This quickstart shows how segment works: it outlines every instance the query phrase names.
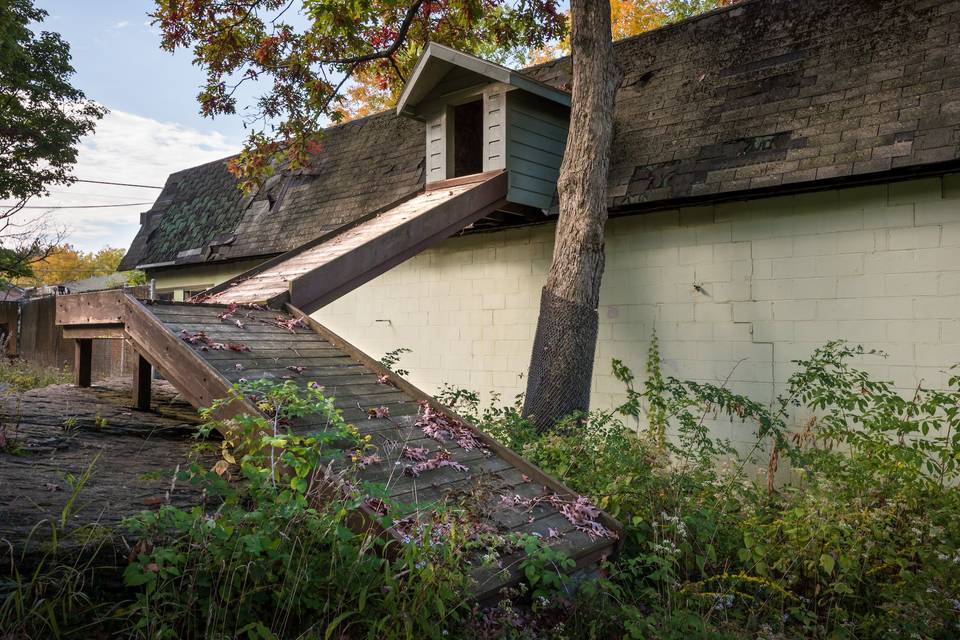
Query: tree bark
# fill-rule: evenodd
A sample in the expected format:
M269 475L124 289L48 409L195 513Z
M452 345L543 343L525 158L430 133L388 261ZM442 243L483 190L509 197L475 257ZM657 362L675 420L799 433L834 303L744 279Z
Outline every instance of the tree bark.
M550 428L557 419L574 412L588 410L598 327L598 308L600 285L604 267L604 229L607 218L607 183L610 151L613 135L614 98L622 77L613 55L609 0L570 0L572 22L571 47L573 70L572 105L568 140L558 180L559 214L552 265L541 296L540 311L527 385L524 413L540 430Z

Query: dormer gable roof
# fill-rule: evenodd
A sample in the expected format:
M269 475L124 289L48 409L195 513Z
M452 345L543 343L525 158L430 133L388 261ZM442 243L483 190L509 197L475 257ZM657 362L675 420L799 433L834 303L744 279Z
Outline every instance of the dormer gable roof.
M417 117L421 114L417 108L422 103L436 99L442 99L444 95L436 95L437 87L444 78L448 78L452 71L459 69L463 72L459 81L466 85L474 85L488 83L501 83L524 91L567 107L572 103L570 93L536 80L517 71L453 49L431 41L420 57L399 98L396 109L398 115Z

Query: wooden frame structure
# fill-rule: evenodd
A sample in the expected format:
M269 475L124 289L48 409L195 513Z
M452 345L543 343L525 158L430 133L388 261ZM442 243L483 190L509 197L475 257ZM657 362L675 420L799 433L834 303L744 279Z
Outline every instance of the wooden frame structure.
M133 388L134 404L141 410L149 407L151 369L156 368L195 407L209 406L215 399L226 397L238 375L272 377L290 360L282 358L284 352L296 353L303 367L285 367L307 369L311 378L331 391L345 417L379 444L401 438L439 450L415 425L423 406L461 423L481 442L488 455L459 448L452 451L455 460L467 462L471 468L469 477L445 468L433 472L417 493L417 478L394 477L394 463L388 458L378 467L361 472L360 480L386 483L390 495L413 502L418 512L441 497L442 487L456 488L476 477L504 478L503 487L511 492L541 490L568 500L577 498L568 488L483 432L426 393L384 368L381 364L289 303L282 309L243 309L225 305L141 301L121 291L61 296L57 302L57 323L80 344L91 344L93 339L123 337L131 342L139 355ZM529 523L525 514L504 514L504 521L511 530L524 531L536 527L565 527L565 537L550 546L567 552L581 569L595 564L602 558L615 553L619 543L611 538L590 538L576 530L555 508L545 505ZM474 574L478 582L475 598L486 599L521 578L517 565L504 569L478 568ZM401 539L398 531L380 527L381 515L365 503L351 517L351 527ZM253 348L238 351L197 349L185 338L202 332L216 341L245 337ZM225 406L218 417L227 418L243 413L258 414L258 409L245 399ZM393 417L385 422L369 420L364 405L378 404L391 409ZM248 318L245 328L221 317L232 309ZM613 518L603 512L598 521L619 535L621 528ZM78 366L90 359L88 347L78 347ZM233 362L244 363L242 372L234 371ZM280 319L300 320L294 326Z

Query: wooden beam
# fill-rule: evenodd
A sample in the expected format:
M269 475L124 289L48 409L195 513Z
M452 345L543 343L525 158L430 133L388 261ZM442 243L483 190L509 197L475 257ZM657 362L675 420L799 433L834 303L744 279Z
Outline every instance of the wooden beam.
M124 320L124 294L122 290L63 295L56 297L56 325L89 325L122 324Z
M407 194L381 207L375 209L356 219L287 252L265 261L250 269L204 291L196 297L196 302L206 304L220 304L214 300L208 302L208 298L229 289L235 285L287 261L298 255L327 242L364 223L374 219L381 214L402 204L422 194L424 190L418 189Z
M151 398L152 376L153 372L152 365L143 356L138 354L137 357L137 365L134 374L134 378L132 387L134 404L135 408L142 411L149 411L151 406Z
M107 325L68 325L62 327L63 339L121 339L125 336L124 332L124 328L122 324L111 324Z
M86 338L75 340L75 358L74 367L75 385L78 387L90 387L92 374L92 339Z
M209 407L214 400L227 397L232 384L180 339L141 302L129 295L126 299L126 334L138 352L148 354L155 368L179 390L185 399L196 407ZM234 401L223 407L215 417L224 420L242 413L257 414L257 410L249 401Z
M297 277L290 282L288 292L267 301L268 305L275 306L288 302L307 313L311 313L433 245L457 233L470 224L490 214L504 205L507 188L507 172L497 171L468 177L477 185L379 235L372 237L363 244ZM478 176L482 177L482 182L476 182Z
M469 184L484 182L505 172L502 168L490 171L452 178L439 181L433 182L426 186L426 191L433 191Z

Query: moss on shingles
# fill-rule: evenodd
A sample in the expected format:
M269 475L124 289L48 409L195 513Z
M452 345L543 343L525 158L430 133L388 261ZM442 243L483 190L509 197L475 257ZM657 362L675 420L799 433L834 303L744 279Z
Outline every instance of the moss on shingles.
M175 259L180 251L208 246L219 235L232 232L236 227L243 213L243 196L234 177L227 170L226 161L210 163L184 172L173 193L174 201L164 208L161 223L152 233L141 261L147 263L168 261Z

